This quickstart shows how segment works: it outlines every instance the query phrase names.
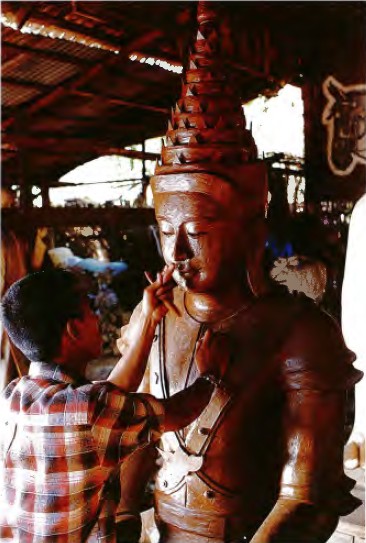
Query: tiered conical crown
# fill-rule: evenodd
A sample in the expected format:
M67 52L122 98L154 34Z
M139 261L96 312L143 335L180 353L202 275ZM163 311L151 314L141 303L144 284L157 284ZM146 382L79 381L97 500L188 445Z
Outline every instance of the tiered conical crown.
M210 192L209 187L217 177L227 182L241 193L247 204L249 200L258 202L264 198L265 186L265 171L262 163L257 161L257 149L250 131L246 129L246 123L240 99L234 90L225 72L223 54L221 50L220 27L215 2L200 1L198 5L198 29L196 39L189 56L187 69L184 74L181 97L172 111L166 136L166 145L162 149L161 164L157 165L152 184L153 191L172 191L177 181L182 190L195 191L203 191L195 186L194 179L203 179L201 174L207 174L213 178L211 183L205 175L205 188L203 192ZM185 179L188 183L182 183L182 174Z

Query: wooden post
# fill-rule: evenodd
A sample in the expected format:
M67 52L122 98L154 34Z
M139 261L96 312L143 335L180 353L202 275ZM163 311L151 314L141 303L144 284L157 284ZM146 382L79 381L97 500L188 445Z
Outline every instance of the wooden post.
M45 184L42 184L41 187L42 205L43 208L48 207L50 207L49 187L49 186Z
M20 199L20 208L23 212L33 207L32 186L30 182L30 175L29 166L26 153L19 151L19 177Z

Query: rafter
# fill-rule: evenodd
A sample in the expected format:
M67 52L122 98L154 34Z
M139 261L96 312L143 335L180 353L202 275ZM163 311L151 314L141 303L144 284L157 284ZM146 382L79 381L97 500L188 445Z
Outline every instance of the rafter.
M53 88L53 86L45 84L35 81L28 81L13 77L5 76L6 77L2 77L2 83L14 85L27 88L33 88L37 90L44 91Z
M8 71L16 69L27 59L27 55L23 52L18 54L13 57L6 60L2 62L1 69L2 69L2 73L4 73L4 71ZM3 81L3 76L2 79Z
M64 138L58 138L55 133L54 137L39 138L35 135L31 136L17 135L13 135L10 142L3 138L0 148L8 150L14 148L14 142L20 152L22 147L31 150L37 150L48 148L48 155L59 155L70 154L70 150L74 150L82 147L90 151L95 151L106 154L115 154L135 159L156 160L161 156L157 153L153 153L127 149L113 145L113 143L100 140L97 138L80 138L76 137ZM78 154L74 151L75 157ZM62 140L62 146L59 145Z
M124 106L132 108L142 109L152 111L168 114L170 109L150 105L146 104L142 104L130 101L125 100L109 95L101 95L95 92L86 91L77 89L72 91L72 94L83 97L93 99L98 97L102 99L107 101L112 104Z
M71 207L61 208L38 208L29 209L22 213L22 221L29 226L50 226L57 227L74 226L96 224L114 224L121 228L131 229L135 227L147 226L155 223L154 209L144 208L125 208L116 206L111 208L75 208ZM19 224L19 209L7 209L3 211L3 217L4 223L9 227L15 224Z

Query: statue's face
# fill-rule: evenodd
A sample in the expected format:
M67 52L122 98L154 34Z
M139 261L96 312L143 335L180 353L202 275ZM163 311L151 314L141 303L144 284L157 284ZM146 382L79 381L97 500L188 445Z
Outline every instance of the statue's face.
M227 281L234 280L237 275L238 268L244 272L242 241L245 235L239 221L233 218L233 213L223 211L215 201L205 194L197 193L157 193L154 198L156 213L160 231L163 254L167 264L174 263L176 267L173 277L180 286L192 292L206 292L224 289Z

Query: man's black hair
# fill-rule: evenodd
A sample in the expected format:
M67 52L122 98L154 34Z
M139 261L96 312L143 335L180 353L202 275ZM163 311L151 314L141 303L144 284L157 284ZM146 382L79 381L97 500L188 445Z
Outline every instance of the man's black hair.
M23 353L31 361L51 362L53 357L58 356L62 337L68 319L81 317L83 312L82 305L85 296L80 288L80 283L78 277L68 271L52 269L28 275L15 283L9 288L3 297L1 304L1 315L4 326L11 340Z

